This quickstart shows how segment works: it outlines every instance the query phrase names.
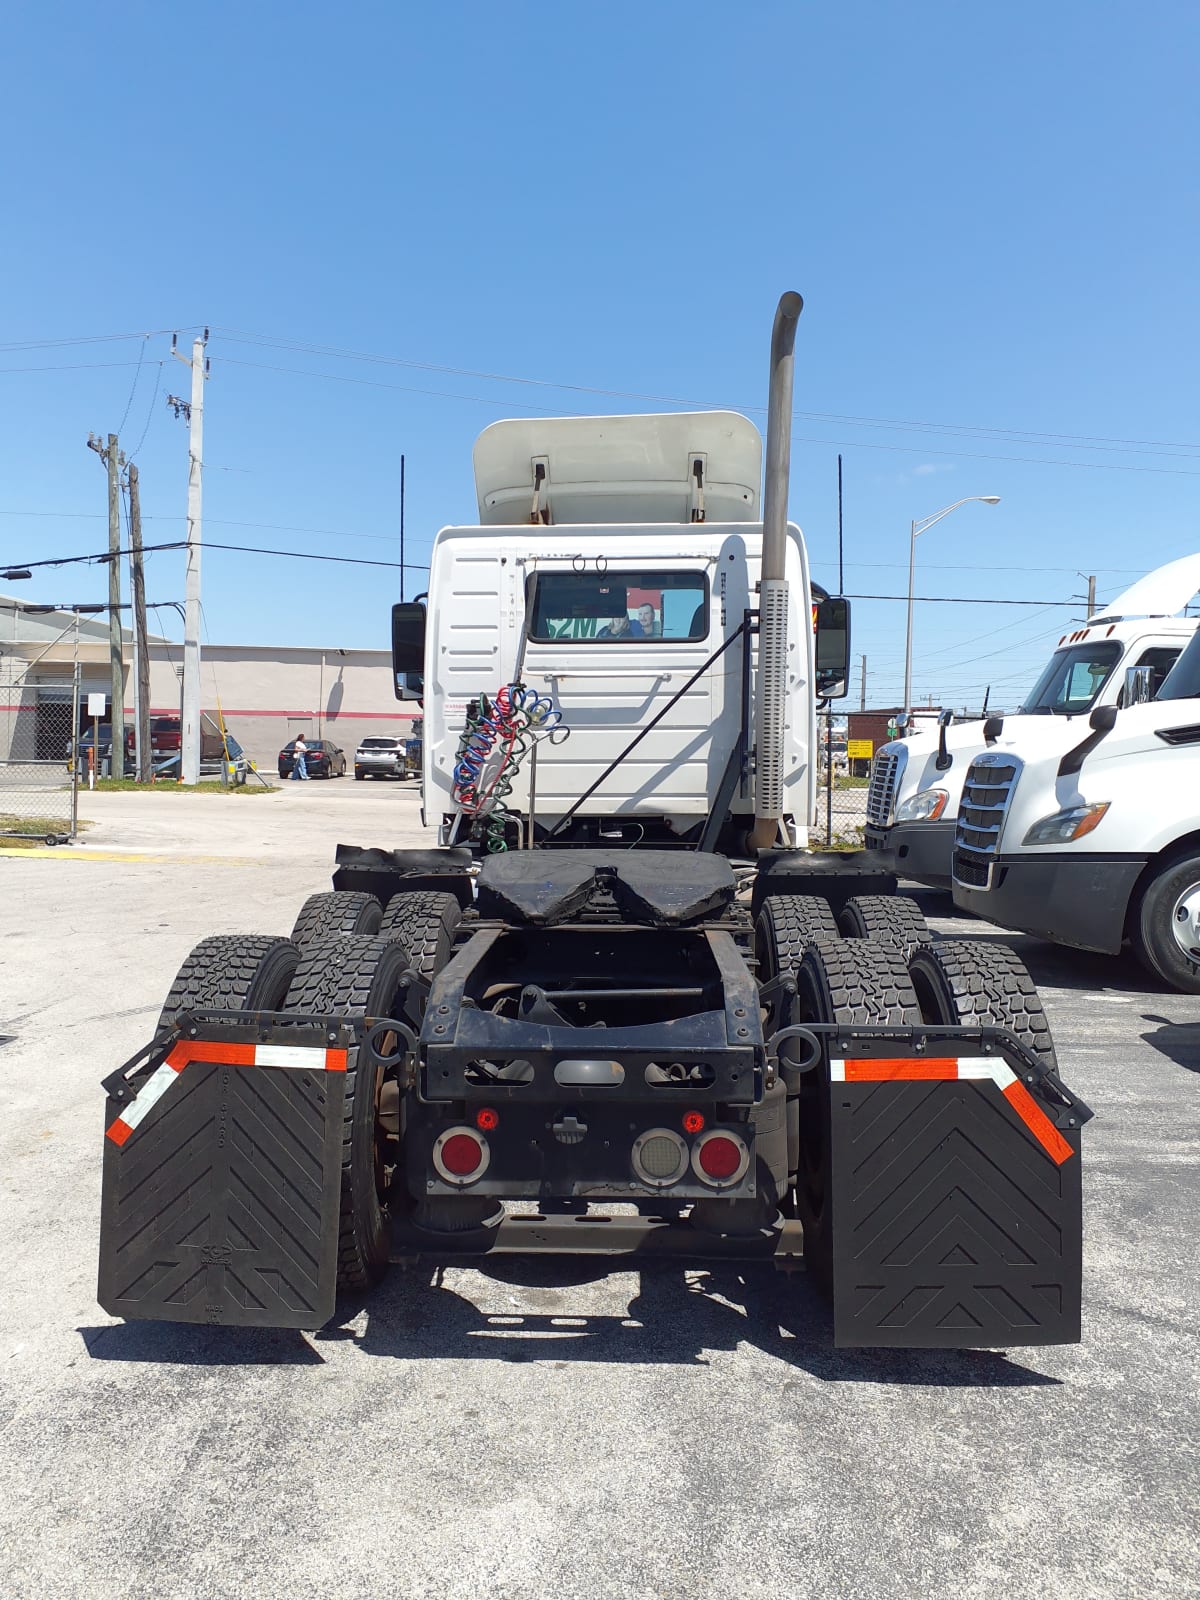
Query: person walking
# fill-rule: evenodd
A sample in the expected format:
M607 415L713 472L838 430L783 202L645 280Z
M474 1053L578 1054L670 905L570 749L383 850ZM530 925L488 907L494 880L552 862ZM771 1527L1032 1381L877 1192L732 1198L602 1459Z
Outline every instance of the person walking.
M307 746L302 736L297 736L293 745L293 763L291 773L291 780L307 780L308 776L306 762Z

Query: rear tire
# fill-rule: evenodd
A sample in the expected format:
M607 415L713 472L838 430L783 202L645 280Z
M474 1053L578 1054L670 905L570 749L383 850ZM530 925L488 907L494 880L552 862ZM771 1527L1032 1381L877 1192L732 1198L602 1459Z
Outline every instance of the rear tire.
M1177 992L1200 994L1200 937L1197 932L1195 908L1200 902L1200 856L1194 853L1167 863L1145 887L1132 922L1132 942L1142 964Z
M764 900L755 926L755 950L760 980L793 973L814 938L838 938L837 922L827 901L818 896L772 895Z
M921 910L914 901L902 895L855 896L847 901L838 920L840 931L847 938L883 939L900 945L909 946L931 943L933 937Z
M300 960L300 951L292 940L273 936L217 935L202 940L185 959L170 989L159 1018L159 1030L172 1025L179 1014L194 1009L238 1011L280 1010Z
M379 1115L385 1080L389 1075L383 1063L366 1060L361 1050L349 1051L343 1115L337 1285L340 1290L362 1290L377 1280L386 1268L389 1250L388 1199L399 1160L399 1145L386 1135ZM383 939L353 934L314 939L305 949L287 995L286 1008L291 1012L341 1016L393 1017L406 965L403 949Z
M785 1025L806 1022L911 1026L922 1021L903 951L895 945L857 940L836 941L822 940L809 946L797 970L797 992L783 1019ZM833 1261L831 1202L831 1086L827 1049L817 1064L801 1075L799 1099L799 1160L796 1183L796 1208L803 1225L805 1261L813 1281L828 1294L832 1291Z
M337 891L313 894L307 899L297 917L291 936L295 944L304 945L319 937L340 934L374 935L379 929L383 913L382 903L373 895L357 891Z
M1049 1024L1034 982L1020 958L1009 948L980 942L956 941L924 946L910 953L909 970L925 1023L970 1026L996 1026L1006 1028L1049 1070L1058 1070Z
M384 913L380 930L381 937L391 940L403 949L408 963L428 984L449 960L456 932L462 919L462 909L456 896L443 891L417 891L392 895ZM423 997L418 1012L425 1010Z

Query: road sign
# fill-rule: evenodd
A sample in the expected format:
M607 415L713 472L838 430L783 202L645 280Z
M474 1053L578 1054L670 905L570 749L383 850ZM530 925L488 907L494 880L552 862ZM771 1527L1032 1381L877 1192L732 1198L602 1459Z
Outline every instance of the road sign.
M847 757L852 760L859 759L871 759L874 752L873 741L868 739L853 739L847 741Z
M102 718L105 713L107 696L103 693L90 692L87 697L87 716L94 719Z

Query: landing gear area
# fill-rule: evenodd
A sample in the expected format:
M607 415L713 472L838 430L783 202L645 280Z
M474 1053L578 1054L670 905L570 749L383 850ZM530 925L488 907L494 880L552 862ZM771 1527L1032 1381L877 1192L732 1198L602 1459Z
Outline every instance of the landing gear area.
M205 939L180 969L151 1044L107 1080L99 1301L117 1317L315 1329L332 1317L338 1292L367 1290L392 1262L532 1251L760 1260L806 1269L831 1298L837 1344L930 1347L1062 1343L1080 1338L1080 1129L1091 1113L1062 1084L1035 988L1012 953L976 943L934 943L912 903L825 880L825 894L758 894L757 913L722 856L588 850L496 856L471 880L449 860L435 889L426 859L391 865L390 892L351 888L309 897L290 938Z

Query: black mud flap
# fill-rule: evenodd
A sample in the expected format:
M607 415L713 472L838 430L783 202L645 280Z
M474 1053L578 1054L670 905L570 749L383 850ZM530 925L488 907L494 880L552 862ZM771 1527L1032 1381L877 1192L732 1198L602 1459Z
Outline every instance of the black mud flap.
M336 1282L343 1104L348 1053L357 1044L353 1028L339 1021L280 1024L268 1015L239 1014L232 1023L216 1022L212 1012L181 1016L171 1035L107 1080L98 1300L107 1313L124 1318L250 1326L317 1328L333 1314Z
M1033 1069L1013 1042L984 1054L962 1038L940 1041L941 1055L883 1047L878 1039L837 1041L847 1054L831 1059L831 1206L835 1343L840 1347L1003 1347L1078 1342L1081 1335L1081 1124L1092 1114L1055 1079Z

